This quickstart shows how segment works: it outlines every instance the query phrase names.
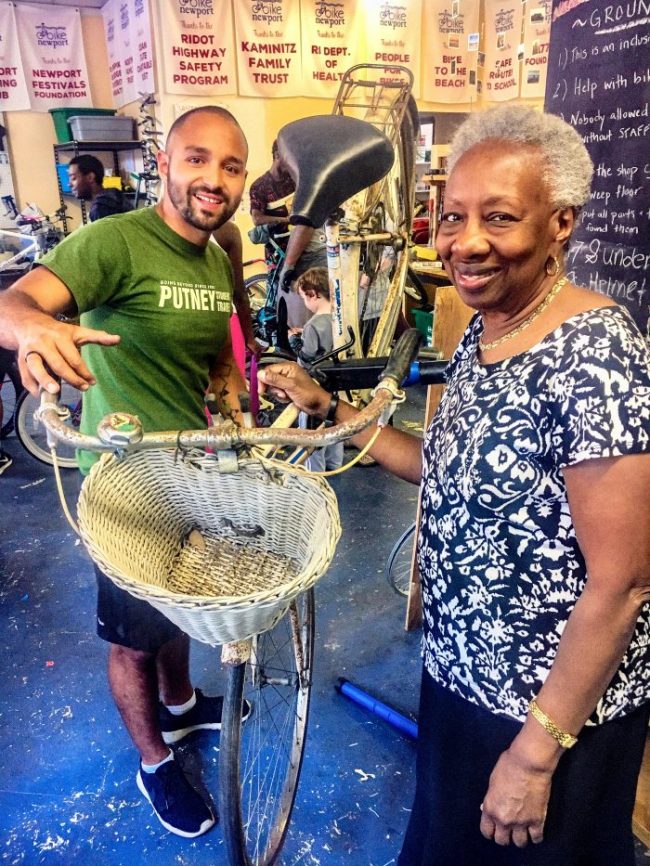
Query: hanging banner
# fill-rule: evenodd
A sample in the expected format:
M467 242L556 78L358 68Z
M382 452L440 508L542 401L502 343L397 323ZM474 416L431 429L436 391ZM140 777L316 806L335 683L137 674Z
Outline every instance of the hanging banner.
M300 40L300 0L241 0L234 4L237 47L237 57L239 86L238 91L241 96L292 97L302 93L302 78Z
M119 107L125 104L124 93L124 78L121 54L119 46L117 21L119 13L119 0L107 0L102 10L106 43L109 65L109 72L114 106Z
M18 35L30 99L30 108L35 111L47 111L52 108L75 107L90 107L92 103L83 45L80 13L78 9L50 6L23 4L15 9Z
M504 101L519 98L519 59L518 54L522 29L522 0L500 0L485 7L485 64L483 72L483 97L490 101Z
M336 96L343 73L350 67L366 60L363 44L363 16L359 3L354 0L301 0L302 57L303 77L303 96L331 98Z
M130 18L133 29L133 40L136 47L135 60L135 89L138 94L155 92L156 88L154 75L153 54L153 42L151 30L149 7L148 0L128 0L132 6Z
M471 103L477 100L477 72L479 16L479 0L427 0L423 0L423 26L422 48L423 52L422 71L422 91L424 100L442 103Z
M379 64L384 63L407 67L413 73L414 81L412 94L417 100L420 95L420 56L422 5L422 0L381 0L381 2L367 2L365 10L365 24L367 45L366 60L371 63ZM383 77L389 82L399 78L399 73L392 73L388 66Z
M1 2L0 7L0 111L13 111L26 110L30 109L30 103L20 51L13 2Z
M233 37L233 20L230 0L161 0L162 51L165 74L165 90L170 93L211 97L236 93L235 51Z
M137 100L138 96L135 75L137 45L133 23L133 0L117 0L118 16L118 33L119 47L123 77L123 101L118 105L123 105Z
M550 35L551 9L551 0L527 0L524 10L523 65L520 92L521 98L544 98L547 72Z

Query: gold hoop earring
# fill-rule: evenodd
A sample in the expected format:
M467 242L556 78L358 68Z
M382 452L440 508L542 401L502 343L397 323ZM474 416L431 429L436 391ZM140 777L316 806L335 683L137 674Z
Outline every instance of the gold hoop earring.
M547 259L545 266L546 274L551 277L557 276L560 271L560 263L558 257L549 257L554 267L553 271L549 265L549 260Z

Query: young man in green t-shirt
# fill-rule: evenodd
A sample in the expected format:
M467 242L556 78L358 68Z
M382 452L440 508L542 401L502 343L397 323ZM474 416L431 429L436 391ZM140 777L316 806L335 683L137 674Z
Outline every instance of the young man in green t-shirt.
M211 234L235 212L243 192L248 151L246 140L235 118L222 108L210 106L189 111L174 122L159 158L159 171L166 184L163 199L155 207L106 218L76 231L44 258L39 266L0 296L0 345L17 351L22 380L29 390L59 390L52 372L84 391L82 430L94 433L98 421L110 410L138 413L146 430L185 429L204 425L203 396L209 385L220 401L222 411L237 419L236 395L244 386L232 357L228 328L232 305L232 277L226 254L215 244L208 243ZM141 759L136 783L165 827L178 835L195 838L216 823L211 808L188 782L168 746L196 729L220 729L222 698L208 698L192 687L189 677L189 639L151 606L128 595L98 571L98 634L110 643L109 682L115 701ZM60 313L80 316L79 326L56 320ZM87 471L94 458L86 453L81 471Z

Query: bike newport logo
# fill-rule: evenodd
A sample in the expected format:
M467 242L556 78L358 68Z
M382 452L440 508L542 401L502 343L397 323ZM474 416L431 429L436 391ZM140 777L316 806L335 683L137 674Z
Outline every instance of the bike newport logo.
M316 0L315 7L315 19L317 24L324 24L332 27L346 24L345 13L345 9L342 3L332 2L328 2L328 0Z
M283 0L271 0L271 2L260 2L260 0L254 0L251 3L251 20L269 23L282 23L284 20Z
M40 25L36 25L35 29L36 33L36 42L39 47L45 47L56 48L65 47L68 45L67 28L64 26L49 26L42 22Z
M389 2L385 2L380 9L380 25L384 27L389 27L394 29L401 28L406 28L407 24L407 10L406 6Z
M180 14L193 15L197 17L206 16L210 16L214 14L214 5L213 0L178 0L178 8Z

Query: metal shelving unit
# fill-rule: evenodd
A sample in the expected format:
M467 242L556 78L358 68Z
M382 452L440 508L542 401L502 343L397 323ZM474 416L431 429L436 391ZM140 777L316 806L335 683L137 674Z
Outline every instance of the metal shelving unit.
M113 169L116 176L120 173L119 153L128 151L143 154L143 144L140 140L128 141L80 141L74 140L72 141L53 145L55 166L64 165L60 158L61 154L70 154L70 159L84 153L90 153L107 152L113 154ZM61 208L65 206L65 197L72 195L63 192L58 169L56 169L57 183ZM87 221L86 204L84 200L79 200L82 216L82 221L85 225ZM63 210L62 226L64 233L68 234L68 221Z

